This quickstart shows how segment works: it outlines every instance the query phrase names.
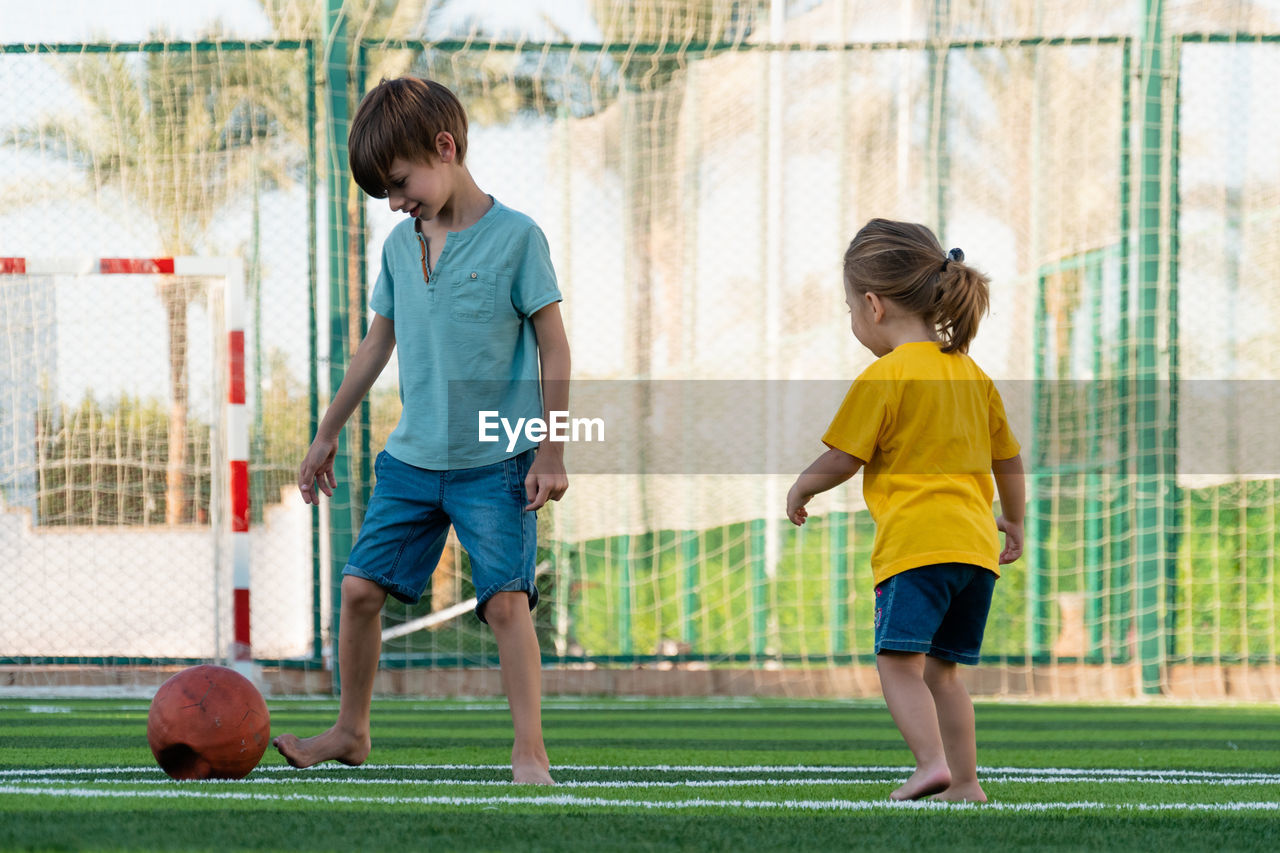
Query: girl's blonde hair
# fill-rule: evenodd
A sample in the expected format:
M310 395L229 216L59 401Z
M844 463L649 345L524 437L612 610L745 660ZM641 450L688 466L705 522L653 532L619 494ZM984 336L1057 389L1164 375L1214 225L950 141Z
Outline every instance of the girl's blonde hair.
M964 263L964 253L957 248L945 253L934 234L924 225L874 218L860 230L849 245L844 258L845 286L858 295L870 292L890 300L934 326L943 342L943 352L966 352L989 305L989 277Z

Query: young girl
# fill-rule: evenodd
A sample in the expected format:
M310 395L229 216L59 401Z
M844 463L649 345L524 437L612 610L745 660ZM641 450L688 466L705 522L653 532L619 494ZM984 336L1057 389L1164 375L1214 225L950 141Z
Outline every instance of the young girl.
M854 336L878 357L854 382L822 440L830 448L802 473L787 495L787 515L796 526L805 523L809 499L847 480L865 465L864 496L877 528L871 560L875 584L875 647L879 675L888 709L916 760L915 772L890 796L899 800L927 797L950 801L986 802L977 777L974 711L956 664L976 665L998 566L1018 560L1022 551L1025 496L1019 445L1010 431L1000 397L992 382L966 353L988 304L988 278L966 264L959 248L945 254L935 236L923 225L874 219L859 231L844 256L844 285ZM992 472L1004 515L992 518ZM1006 534L1002 551L998 531Z

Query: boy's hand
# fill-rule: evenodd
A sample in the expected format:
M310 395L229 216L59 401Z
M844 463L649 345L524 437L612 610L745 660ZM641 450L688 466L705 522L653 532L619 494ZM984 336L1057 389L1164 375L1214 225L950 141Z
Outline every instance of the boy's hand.
M787 498L787 516L791 522L797 526L801 526L805 523L808 514L805 505L814 495L803 493L799 488L799 481L789 491Z
M526 512L537 510L545 504L548 499L559 501L568 489L568 479L561 455L553 453L544 453L539 449L525 479L526 495L530 502L523 508Z
M1014 562L1020 558L1023 550L1024 536L1023 522L1011 522L1002 515L997 518L997 528L1005 534L1005 546L999 557L999 564L1002 565Z
M336 481L334 470L334 462L339 440L317 436L311 445L300 467L298 484L304 503L319 505L319 496L316 492L316 486L327 496L332 496Z

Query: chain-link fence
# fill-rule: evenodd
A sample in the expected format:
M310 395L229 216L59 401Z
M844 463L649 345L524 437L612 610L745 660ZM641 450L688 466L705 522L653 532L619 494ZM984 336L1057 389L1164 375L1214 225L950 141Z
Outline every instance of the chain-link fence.
M1276 664L1276 497L1260 386L1276 374L1272 326L1280 165L1264 81L1275 77L1280 25L1267 4L913 4L889 14L862 3L654 3L595 3L598 40L510 38L455 13L455 31L424 38L350 4L318 40L8 48L0 68L4 139L0 256L213 254L243 258L248 278L255 655L288 666L325 667L335 622L331 596L372 486L371 461L399 415L392 367L349 428L339 466L346 488L317 513L291 494L297 464L362 329L380 245L397 219L384 202L363 201L345 173L345 125L360 94L383 76L430 75L457 91L472 117L467 164L481 188L540 223L552 247L574 359L574 413L620 412L661 436L673 417L683 457L610 416L607 447L569 446L570 493L540 516L538 631L546 662L568 667L627 665L835 668L872 657L869 554L873 531L856 483L814 501L815 520L798 532L782 516L791 458L820 452L819 435L848 381L872 360L847 331L839 262L852 233L873 215L923 221L992 277L991 309L971 353L1002 386L1031 467L1030 551L1000 582L985 645L998 690L1021 690L1046 670L1050 692L1102 664L1145 689L1221 693L1227 668L1260 678ZM4 431L6 524L20 517L25 536L107 527L141 542L182 525L199 528L199 446L181 496L159 474L146 485L104 485L99 469L163 470L171 433L173 384L111 386L74 377L58 363L55 382L40 385L40 367L10 356ZM387 665L476 666L496 661L494 641L465 605L472 595L466 554L452 541L421 604L386 609ZM65 297L28 276L4 276L10 340L86 340L64 323L65 302L91 306L103 296ZM0 652L8 661L218 657L224 648L161 652L38 649L9 637ZM150 366L175 363L163 333L120 325L102 359L126 360L148 340ZM179 558L133 543L140 575L172 571ZM68 515L78 490L137 495ZM145 445L122 465L103 430ZM68 622L95 611L92 600L58 605ZM198 444L203 414L192 403L186 435ZM226 577L206 591L214 614L228 589ZM36 429L59 438L56 454L34 439Z

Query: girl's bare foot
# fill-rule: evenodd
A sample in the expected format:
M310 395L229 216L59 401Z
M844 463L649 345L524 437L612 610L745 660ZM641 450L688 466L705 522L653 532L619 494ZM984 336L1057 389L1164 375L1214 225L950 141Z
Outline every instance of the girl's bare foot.
M950 786L929 799L946 802L959 802L986 803L988 798L978 782L974 782Z
M890 795L892 800L914 800L929 796L947 790L951 781L949 770L945 764L935 766L918 768L907 781Z
M292 734L282 734L273 739L272 743L294 768L306 768L328 760L335 760L350 766L357 766L364 762L371 750L371 738L367 735L358 735L335 726L321 734L313 737L301 739Z

